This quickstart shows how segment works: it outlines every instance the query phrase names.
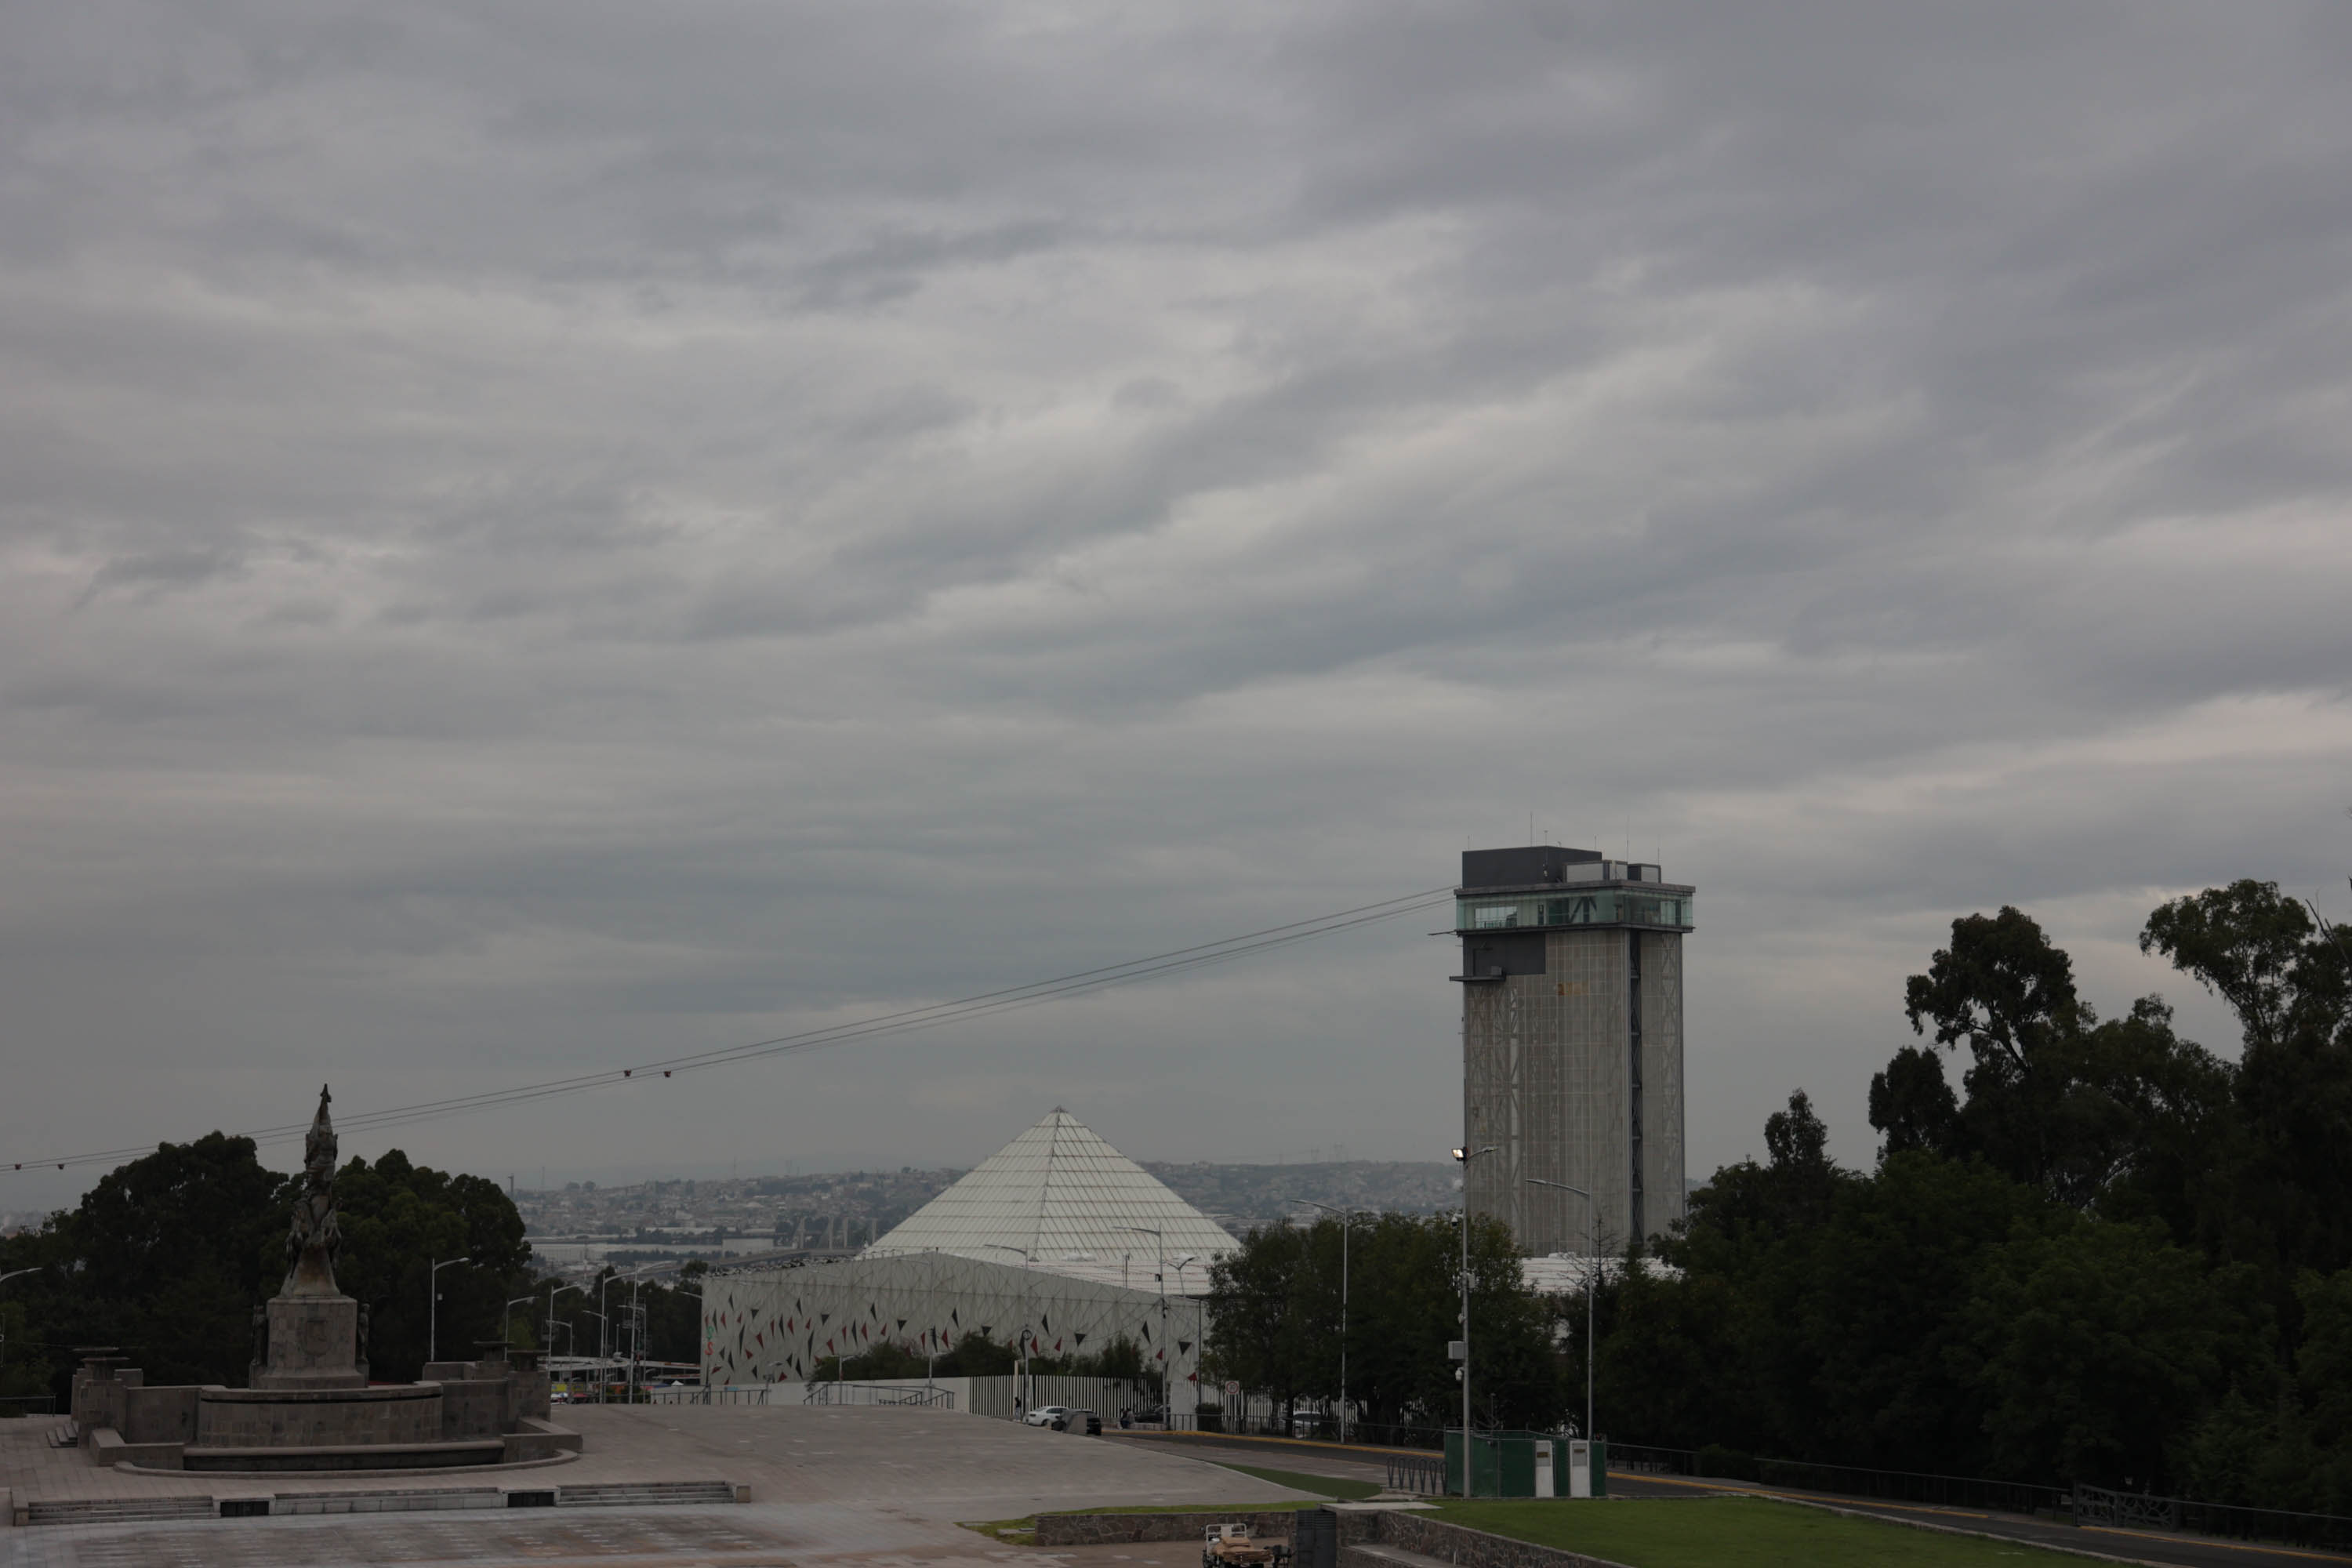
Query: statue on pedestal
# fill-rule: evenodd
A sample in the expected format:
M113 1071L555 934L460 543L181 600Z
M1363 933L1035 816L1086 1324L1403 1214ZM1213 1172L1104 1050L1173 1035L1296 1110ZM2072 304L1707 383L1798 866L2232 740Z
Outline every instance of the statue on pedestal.
M314 1121L305 1139L304 1191L298 1199L287 1244L289 1270L280 1291L281 1297L339 1295L333 1270L341 1238L331 1187L339 1145L330 1118L331 1093L324 1085Z
M306 1138L302 1188L297 1198L286 1247L289 1268L280 1292L263 1307L250 1383L254 1389L327 1389L366 1385L364 1306L340 1292L333 1272L341 1238L332 1188L338 1145L330 1116L331 1093L323 1086L317 1113Z

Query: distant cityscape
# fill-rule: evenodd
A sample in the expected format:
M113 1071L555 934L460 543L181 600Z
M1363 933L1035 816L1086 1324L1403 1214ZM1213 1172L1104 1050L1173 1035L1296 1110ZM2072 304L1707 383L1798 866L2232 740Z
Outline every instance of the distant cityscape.
M571 1183L557 1190L518 1189L513 1197L540 1264L557 1269L749 1258L784 1250L839 1254L856 1251L887 1233L966 1173L960 1168L896 1170L652 1181L624 1185ZM1234 1233L1309 1213L1301 1201L1412 1214L1432 1214L1458 1203L1459 1177L1452 1163L1336 1160L1284 1164L1143 1163L1181 1197Z

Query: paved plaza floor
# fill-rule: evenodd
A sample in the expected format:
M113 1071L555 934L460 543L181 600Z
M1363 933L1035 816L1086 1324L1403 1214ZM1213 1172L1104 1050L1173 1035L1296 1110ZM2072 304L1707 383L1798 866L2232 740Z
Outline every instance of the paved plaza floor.
M47 1449L38 1422L9 1423L0 1436L0 1480L21 1501L37 1498L210 1496L308 1491L404 1490L437 1485L531 1485L722 1480L751 1489L749 1505L386 1513L298 1518L38 1525L0 1531L0 1568L164 1568L323 1563L467 1565L702 1563L740 1568L772 1564L871 1563L876 1568L1043 1568L1060 1560L960 1529L960 1523L1117 1502L1249 1506L1300 1495L1183 1456L968 1415L891 1407L574 1406L563 1417L585 1435L588 1451L576 1462L504 1474L244 1479L198 1475L135 1476L92 1468L78 1451ZM1138 1568L1145 1556L1190 1561L1136 1548Z

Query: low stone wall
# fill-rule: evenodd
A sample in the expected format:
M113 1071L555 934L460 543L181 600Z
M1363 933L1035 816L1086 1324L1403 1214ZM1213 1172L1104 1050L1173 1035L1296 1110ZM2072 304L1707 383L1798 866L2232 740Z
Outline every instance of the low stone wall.
M146 1387L134 1384L124 1390L121 1434L125 1442L135 1445L192 1443L196 1439L199 1388L195 1385Z
M95 1434L90 1447L95 1462L103 1467L129 1464L154 1469L181 1469L184 1445L178 1442L129 1443L113 1428L100 1428Z
M1622 1568L1614 1563L1564 1549L1543 1546L1442 1521L1423 1512L1403 1510L1342 1511L1342 1568L1395 1568L1378 1558L1348 1550L1360 1544L1375 1543L1421 1554L1462 1568Z
M446 1442L500 1436L508 1427L507 1408L509 1389L504 1377L442 1380L440 1438Z
M505 1463L551 1459L566 1453L575 1454L583 1451L583 1442L580 1433L539 1417L523 1416L518 1424L518 1429L503 1436Z
M203 1388L198 1394L198 1445L209 1449L432 1443L442 1439L441 1386L426 1384L330 1391Z
M1035 1543L1040 1547L1129 1542L1202 1542L1207 1530L1221 1523L1245 1523L1255 1537L1292 1539L1296 1526L1296 1510L1117 1514L1098 1513L1043 1514L1038 1516Z
M1367 1545L1386 1546L1417 1553L1461 1568L1622 1568L1620 1564L1563 1549L1546 1547L1444 1522L1418 1510L1367 1508L1335 1510L1340 1522L1341 1568L1397 1568L1394 1561L1357 1550ZM1244 1522L1257 1538L1295 1540L1298 1510L1245 1512L1228 1510L1214 1512L1114 1514L1099 1513L1040 1514L1034 1541L1038 1547L1169 1542L1200 1542L1212 1526Z

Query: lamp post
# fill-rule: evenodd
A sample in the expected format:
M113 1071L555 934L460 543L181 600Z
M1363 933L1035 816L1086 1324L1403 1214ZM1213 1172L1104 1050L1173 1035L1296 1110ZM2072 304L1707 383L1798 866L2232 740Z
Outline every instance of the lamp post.
M1587 1299L1587 1333L1584 1356L1587 1365L1587 1414L1583 1436L1589 1442L1593 1439L1593 1369L1595 1355L1593 1334L1593 1303L1597 1289L1599 1264L1594 1200L1589 1192L1568 1184L1538 1178L1528 1178L1529 1184L1558 1189L1574 1194L1585 1199L1588 1212L1588 1268L1585 1289Z
M1465 1145L1452 1151L1455 1159L1463 1166L1463 1205L1461 1219L1461 1301L1462 1354L1459 1373L1463 1387L1462 1495L1466 1500L1472 1496L1473 1464L1471 1445L1472 1403L1470 1374L1470 1312L1471 1283L1468 1240L1469 1198L1467 1178L1471 1161L1496 1151L1496 1146L1490 1145L1473 1150Z
M1339 1440L1346 1442L1350 1411L1347 1392L1348 1340L1349 1336L1349 1240L1353 1218L1359 1211L1340 1208L1301 1198L1295 1201L1328 1213L1339 1215L1342 1223L1343 1257L1342 1281L1342 1308L1339 1341L1340 1359L1339 1394Z
M1025 1321L1021 1331L1020 1349L1021 1352L1022 1378L1025 1391L1025 1406L1023 1415L1024 1421L1035 1409L1034 1374L1030 1369L1030 1339L1032 1332L1032 1324ZM1003 1244L979 1244L982 1248L1008 1251L1022 1258L1025 1268L1034 1263L1032 1255L1024 1249ZM1030 1303L1027 1300L1028 1285L1024 1283L1024 1318L1028 1312Z
M441 1261L431 1261L428 1276L428 1362L437 1362L437 1305L440 1296L437 1287L437 1274L442 1268L469 1262L469 1256Z
M7 1280L41 1271L41 1268L45 1265L30 1268L21 1269L0 1275L0 1284L5 1284ZM5 1321L0 1321L0 1365L5 1365Z
M1175 1364L1166 1357L1168 1343L1167 1327L1168 1316L1165 1290L1164 1234L1157 1228L1129 1226L1119 1228L1133 1233L1152 1235L1155 1239L1155 1278L1159 1296L1160 1356L1165 1364L1160 1380L1161 1384L1161 1414L1163 1429L1174 1430L1171 1381Z
M599 1353L595 1359L598 1373L596 1384L597 1394L596 1402L600 1404L604 1402L605 1359L604 1348L609 1331L609 1324L605 1312L583 1307L582 1310L587 1315L596 1318L600 1324L598 1344Z
M554 1300L557 1296L567 1291L581 1291L584 1293L585 1287L577 1283L559 1285L551 1278L549 1293L547 1348L552 1354L552 1339L556 1322L554 1315Z
M626 1276L612 1272L600 1285L598 1293L601 1310L596 1314L600 1321L600 1355L598 1404L604 1402L608 1367L604 1364L617 1347L617 1337L611 1333L607 1313L609 1307L608 1292L611 1285L625 1279L634 1280L636 1275L643 1272L641 1268Z
M535 1292L520 1298L512 1299L507 1301L502 1310L502 1331L510 1333L513 1321L512 1308L517 1305L533 1302L536 1299Z

